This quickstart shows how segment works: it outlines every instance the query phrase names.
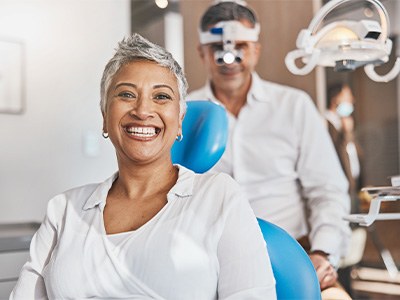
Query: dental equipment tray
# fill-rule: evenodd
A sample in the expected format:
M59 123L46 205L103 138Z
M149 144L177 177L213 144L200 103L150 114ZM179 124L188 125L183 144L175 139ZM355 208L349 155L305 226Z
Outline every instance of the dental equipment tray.
M368 193L372 198L370 205L368 214L352 214L344 217L345 220L365 226L369 226L376 220L393 220L400 219L400 213L379 213L381 203L387 201L395 201L400 200L400 186L383 186L381 187L364 187L361 191Z

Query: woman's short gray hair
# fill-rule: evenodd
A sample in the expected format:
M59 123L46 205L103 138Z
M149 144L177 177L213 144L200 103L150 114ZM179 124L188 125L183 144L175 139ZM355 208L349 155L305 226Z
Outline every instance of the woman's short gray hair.
M108 100L107 96L110 85L115 75L120 69L121 67L130 62L135 61L146 60L155 62L159 65L168 68L176 77L178 85L180 100L180 115L184 114L186 110L186 99L188 84L182 69L172 56L166 49L147 40L140 35L136 33L131 36L119 42L115 54L107 64L104 70L101 81L101 96L100 105L102 113L105 114Z

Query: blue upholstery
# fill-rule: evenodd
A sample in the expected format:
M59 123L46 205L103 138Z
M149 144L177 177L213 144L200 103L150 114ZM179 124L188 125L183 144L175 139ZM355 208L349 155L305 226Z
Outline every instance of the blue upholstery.
M208 170L219 160L223 153L227 142L228 128L228 123L225 109L221 106L215 103L208 101L193 101L188 103L188 109L183 124L183 129L184 139L180 142L175 142L172 149L172 159L173 163L178 163L198 173L202 173ZM277 299L294 299L317 300L321 299L320 287L315 270L308 256L301 246L287 233L279 227L263 220L258 219L259 224L266 243L276 281Z
M287 232L275 225L264 220L258 219L259 224L263 235L266 241L276 283L277 299L309 299L316 300L321 299L320 287L316 273L312 263L307 254L296 240L291 237Z
M227 141L228 131L228 121L225 109L219 104L209 101L189 101L187 104L187 110L184 118L182 130L183 134L183 140L174 142L171 153L173 163L178 163L198 173L203 173L209 170L220 158L224 152Z

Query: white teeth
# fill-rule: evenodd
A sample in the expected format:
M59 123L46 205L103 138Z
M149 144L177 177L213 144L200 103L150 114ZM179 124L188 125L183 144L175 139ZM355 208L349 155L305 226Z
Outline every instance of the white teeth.
M142 137L150 137L155 135L156 133L156 129L153 127L127 127L126 130L129 134Z

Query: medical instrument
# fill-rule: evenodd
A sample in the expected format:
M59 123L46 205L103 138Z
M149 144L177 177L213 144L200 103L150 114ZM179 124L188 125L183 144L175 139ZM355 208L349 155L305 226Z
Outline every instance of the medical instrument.
M236 41L247 41L254 42L258 41L259 31L260 33L260 27L258 23L252 28L247 27L238 21L221 21L207 31L205 32L199 31L200 41L201 45L217 43L221 43L221 49L215 50L214 55L215 60L218 65L227 64L231 64L235 62L240 63L243 56L242 50L236 48Z
M346 20L333 22L321 27L325 17L339 6L353 0L331 0L319 10L310 23L308 28L300 31L296 41L297 49L289 52L285 58L285 63L290 72L296 75L305 75L311 72L317 65L327 67L334 67L334 71L352 71L359 67L363 66L368 77L373 80L379 82L387 82L395 78L400 73L400 58L398 57L392 69L385 75L376 74L375 67L388 62L392 47L392 42L389 38L389 19L388 14L384 6L377 0L364 0L374 5L379 13L380 23L374 20L366 20L354 21ZM298 67L295 62L299 58L304 63L304 67Z

